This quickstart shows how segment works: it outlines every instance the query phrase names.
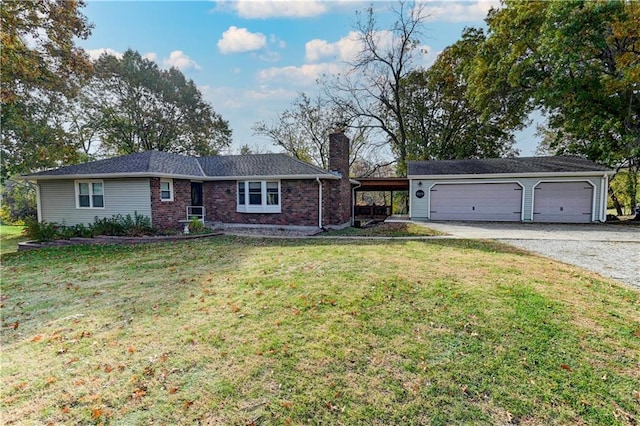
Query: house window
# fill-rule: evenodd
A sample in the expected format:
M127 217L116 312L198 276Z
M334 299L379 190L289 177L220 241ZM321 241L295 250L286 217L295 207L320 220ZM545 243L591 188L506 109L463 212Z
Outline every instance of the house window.
M173 180L171 179L161 179L160 182L160 197L161 201L173 201Z
M75 181L77 208L104 208L104 198L103 181L99 180L93 180L89 181Z
M247 213L281 213L280 196L280 181L238 181L237 211Z

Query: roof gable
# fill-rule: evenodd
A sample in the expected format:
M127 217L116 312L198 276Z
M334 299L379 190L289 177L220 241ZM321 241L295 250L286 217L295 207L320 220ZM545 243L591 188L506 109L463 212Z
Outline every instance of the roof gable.
M551 156L549 157L524 157L450 160L418 161L409 161L408 166L408 176L461 175L484 175L505 174L509 175L522 174L554 173L607 172L612 170L584 158L565 156Z

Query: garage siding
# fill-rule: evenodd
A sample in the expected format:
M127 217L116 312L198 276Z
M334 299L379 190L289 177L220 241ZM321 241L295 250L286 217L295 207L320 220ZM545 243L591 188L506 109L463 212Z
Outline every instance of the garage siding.
M39 181L42 212L42 220L48 222L63 223L67 225L86 224L93 223L96 216L100 218L110 217L116 214L129 214L133 216L134 212L151 217L150 187L149 179L104 179L104 209L80 209L76 207L74 180Z
M518 182L523 188L522 192L523 200L523 212L522 216L525 222L530 222L535 220L533 217L534 187L542 182L569 182L574 181L589 182L594 186L593 199L595 202L595 208L592 215L592 220L599 221L601 212L606 212L606 205L603 205L603 198L605 204L607 196L603 197L602 177L588 177L569 177L565 178L561 177L544 178L532 177L521 177L515 178L511 177L484 179L471 179L467 178L455 179L422 179L410 178L410 191L411 195L410 204L410 214L412 219L421 220L431 220L430 209L430 199L429 188L436 184L451 183L459 184L480 183ZM418 198L415 193L419 190L423 190L424 194L423 198ZM421 181L422 185L418 185Z

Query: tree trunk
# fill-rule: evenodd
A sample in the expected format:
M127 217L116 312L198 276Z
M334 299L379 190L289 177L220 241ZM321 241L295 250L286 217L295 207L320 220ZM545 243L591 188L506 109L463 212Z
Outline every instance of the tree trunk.
M611 186L609 186L608 191L615 208L618 216L622 216L623 214L622 206L616 196Z

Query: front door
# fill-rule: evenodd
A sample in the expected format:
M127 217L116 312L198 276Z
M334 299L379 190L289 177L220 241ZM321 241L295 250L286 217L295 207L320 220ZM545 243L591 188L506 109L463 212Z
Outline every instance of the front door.
M203 196L203 182L191 182L191 207L189 212L190 216L196 216L199 218L204 219Z

